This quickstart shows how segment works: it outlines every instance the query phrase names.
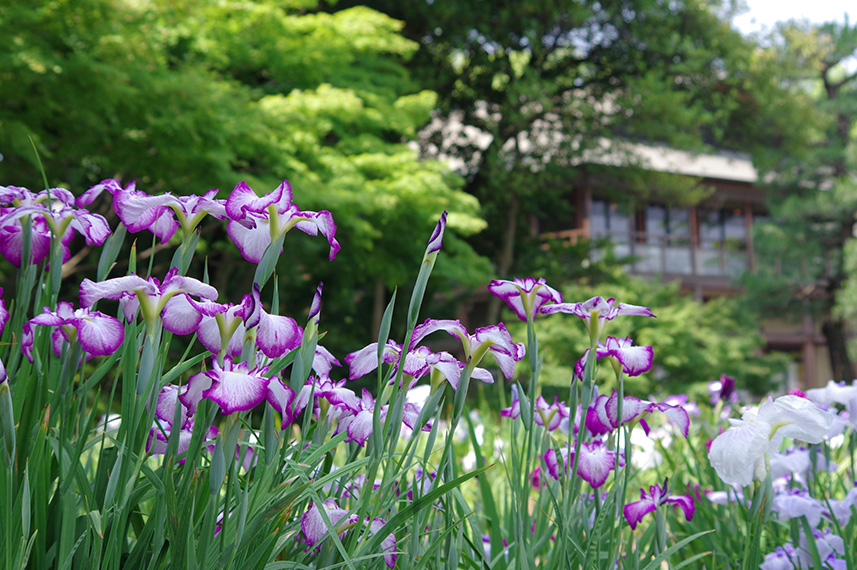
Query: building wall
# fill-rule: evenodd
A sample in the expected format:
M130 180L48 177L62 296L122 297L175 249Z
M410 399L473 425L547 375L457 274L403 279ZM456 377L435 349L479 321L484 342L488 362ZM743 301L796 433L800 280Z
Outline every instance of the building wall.
M698 205L679 207L653 201L631 208L611 202L604 192L590 185L575 189L572 199L576 207L572 219L535 224L542 235L572 242L582 239L610 241L617 257L628 256L627 268L630 273L643 277L680 281L682 291L702 301L724 295L737 295L743 292L735 280L746 271L754 270L757 262L752 241L752 226L766 216L764 190L747 181L704 178L700 182L713 188L712 194ZM790 371L802 389L822 385L832 376L827 351L819 325L810 320L804 322L766 321L761 328L770 349L784 351L796 357L797 366Z

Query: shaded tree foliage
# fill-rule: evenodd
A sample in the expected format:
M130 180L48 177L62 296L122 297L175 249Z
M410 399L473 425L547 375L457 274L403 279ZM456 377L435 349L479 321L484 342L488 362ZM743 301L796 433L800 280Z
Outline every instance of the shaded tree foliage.
M664 2L657 0L462 2L451 0L420 2L372 1L365 3L405 22L404 34L421 45L409 65L416 78L440 95L437 118L424 134L423 151L429 156L451 156L465 172L467 191L479 198L490 227L473 242L493 260L497 273L504 277L526 266L526 256L519 256L520 239L529 235L528 217L551 217L574 180L576 166L608 152L622 157L624 142L642 141L664 143L682 148L701 149L710 144L746 150L756 141L749 135L760 119L753 106L752 47L730 26L716 4L697 2ZM618 182L626 196L643 200L657 187L638 170L632 178ZM684 190L692 189L693 181L685 181ZM633 156L623 157L633 165Z

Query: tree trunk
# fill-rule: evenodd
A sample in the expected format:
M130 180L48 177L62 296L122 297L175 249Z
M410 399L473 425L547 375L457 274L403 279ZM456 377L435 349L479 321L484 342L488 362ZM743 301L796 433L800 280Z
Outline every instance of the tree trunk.
M833 379L837 381L851 381L854 377L854 371L853 366L847 351L846 340L845 324L841 319L837 319L833 317L829 317L822 325L822 332L825 338L829 352L829 356Z
M375 284L373 298L372 325L372 339L377 340L380 330L381 321L387 304L386 293L386 287L382 279L378 279Z

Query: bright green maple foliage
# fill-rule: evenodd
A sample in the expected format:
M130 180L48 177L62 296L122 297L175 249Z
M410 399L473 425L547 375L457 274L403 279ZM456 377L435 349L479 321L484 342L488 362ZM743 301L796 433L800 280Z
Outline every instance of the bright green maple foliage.
M284 177L292 183L296 200L307 208L331 210L336 220L343 249L337 263L350 267L348 272L311 267L305 262L314 252L287 253L280 269L287 287L309 281L340 279L326 290L332 303L339 289L345 314L358 310L359 298L384 302L386 292L412 278L407 265L443 210L449 211L449 247L457 260L448 275L457 282L484 280L486 266L454 232L464 236L483 229L476 199L461 190L463 181L439 161L421 161L409 144L436 104L436 94L418 88L402 64L418 47L400 34L401 23L363 6L329 13L318 10L317 2L225 2L89 0L37 4L14 0L0 6L0 101L0 184L33 185L39 178L30 137L43 158L50 183L80 192L104 178L117 177L147 192L201 193L212 187L222 188L224 197L239 180L245 180L258 192L270 192ZM242 290L248 287L229 271L230 260L224 258L221 270L212 269L212 279ZM202 245L218 251L224 232L203 230Z

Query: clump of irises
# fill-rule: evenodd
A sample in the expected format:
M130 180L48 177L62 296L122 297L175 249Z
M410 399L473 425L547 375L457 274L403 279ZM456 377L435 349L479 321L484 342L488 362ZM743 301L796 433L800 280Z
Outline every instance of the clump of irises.
M281 314L276 267L291 228L326 241L331 262L340 250L333 212L300 210L287 180L261 196L243 181L223 199L215 189L200 195L151 194L111 178L76 196L64 188L0 187L0 252L19 272L0 295L0 417L5 463L0 479L4 509L0 534L1 567L129 568L206 567L253 568L577 568L653 567L700 559L718 549L706 516L731 508L746 525L746 545L730 554L745 568L853 568L857 499L854 460L857 385L836 383L741 408L737 379L725 374L709 385L708 425L699 420L705 412L685 395L639 397L625 393L625 378L656 372L655 349L624 335L610 335L614 319L655 318L652 309L599 296L571 303L539 277L494 280L487 286L527 328L524 343L502 322L471 329L457 319L419 317L426 284L442 248L448 215L439 213L419 267L401 338L390 338L394 298L379 325L380 335L362 348L337 358L322 343L323 284L284 304L292 315ZM240 299L225 299L193 261L205 224L221 224L254 276ZM537 325L543 318L568 319L568 326L582 326L590 340L583 354L564 355L573 370L566 394L542 394ZM65 282L88 252L100 251L95 270L76 285ZM493 389L503 403L494 410L473 408L473 393ZM95 207L112 208L119 223L114 226ZM136 249L147 234L153 245L143 256ZM124 246L127 234L141 234L130 248Z

